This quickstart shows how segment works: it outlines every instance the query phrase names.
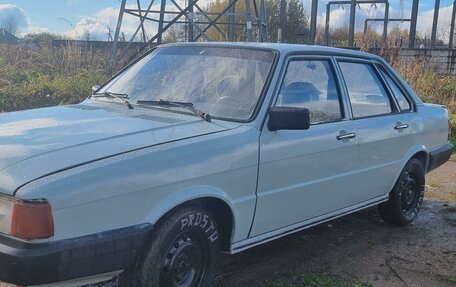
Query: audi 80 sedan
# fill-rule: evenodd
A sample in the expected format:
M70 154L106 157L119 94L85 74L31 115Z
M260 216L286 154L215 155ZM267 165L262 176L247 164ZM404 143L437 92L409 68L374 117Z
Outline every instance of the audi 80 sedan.
M416 218L423 200L426 173L447 161L453 149L450 139L449 114L446 106L423 103L397 72L380 57L366 53L325 47L281 44L225 43L184 43L159 46L136 60L103 85L94 87L92 95L80 104L0 114L0 280L20 285L77 286L119 277L120 286L213 286L220 251L233 254L286 235L377 204L382 219L387 223L404 226Z

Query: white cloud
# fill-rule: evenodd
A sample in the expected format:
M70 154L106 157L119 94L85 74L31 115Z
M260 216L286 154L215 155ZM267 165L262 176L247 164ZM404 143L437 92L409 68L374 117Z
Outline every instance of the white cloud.
M88 17L83 17L76 23L74 29L65 34L71 38L78 39L84 38L89 32L91 39L102 40L107 40L109 28L111 29L112 36L114 36L116 26L119 14L120 7L108 7ZM121 30L126 36L126 40L130 40L131 36L135 33L140 23L139 17L136 17L128 14L124 14ZM158 27L158 23L146 20L144 23L147 36L148 38L156 34ZM203 8L214 0L200 0L196 3ZM178 11L178 8L169 2L166 6L166 11ZM185 7L184 0L177 0L176 2L182 9ZM160 5L159 2L151 7L152 10L160 10ZM158 20L158 13L150 14L147 16ZM134 4L127 4L127 8L134 9L138 6ZM167 14L167 19L171 19L175 16ZM142 9L146 9L146 5L142 5ZM140 37L141 31L137 35L138 39ZM180 20L184 20L185 18L181 16ZM82 1L80 0L68 0L71 1Z
M451 21L452 9L452 5L445 7L441 7L439 10L439 17L437 27L437 38L442 40L446 43L448 43L449 39L450 25ZM434 9L422 13L418 16L417 25L417 31L419 31L422 36L430 37L432 28Z
M48 31L48 29L35 25L32 23L25 10L18 6L13 4L0 4L0 25L2 24L2 20L12 16L16 19L19 32L20 36L28 33L35 33L44 32Z
M10 4L0 4L0 24L1 26L3 21L5 18L5 20L10 17L14 17L16 19L17 23L18 29L22 30L27 28L30 24L30 21L26 13L23 9L16 5Z
M74 29L67 33L68 36L72 38L82 38L89 33L93 39L102 40L108 39L108 32L110 28L112 36L114 36L116 26L119 14L119 7L108 7L89 17L85 17L76 23ZM136 31L140 23L139 17L136 17L128 14L124 14L121 30L126 36L126 40L130 39ZM144 24L147 36L155 35L157 30L158 24L154 22L146 20ZM173 5L167 3L166 10L169 11L177 11L178 9ZM154 4L151 9L156 10L160 10L160 4ZM135 4L131 4L126 7L132 9L138 8ZM154 18L158 19L158 14L149 14L148 17ZM183 5L179 3L184 1L178 1L178 3L183 9ZM137 37L139 38L141 33L139 31Z
M379 18L383 17L384 13L384 5L377 5L377 7L369 5L363 4L356 8L355 29L358 30L362 30L364 26L365 19L370 18ZM350 5L346 5L340 6L335 5L331 7L330 14L330 28L335 28L343 26L349 26ZM317 22L319 26L324 26L326 21L326 7L325 10L322 14L317 17Z
M356 30L361 31L363 30L365 18L384 18L384 4L378 4L376 9L368 4L357 6L356 15ZM444 42L448 42L449 34L449 29L451 20L452 6L452 2L450 5L439 9L439 19L437 27L437 37L444 40ZM350 5L339 6L335 5L331 7L330 22L330 28L336 28L344 26L348 26L350 10ZM417 24L417 32L422 36L430 37L433 19L434 9L427 9L427 11L422 12L418 15ZM391 4L390 7L389 14L390 18L397 18L401 17L410 19L411 15L411 11L406 9L400 11L399 7L394 8ZM329 1L328 0L324 0L320 2L319 10L319 14L317 18L318 25L324 27L326 19L326 5L322 5ZM389 25L389 30L398 27L402 29L410 29L410 22L391 22ZM383 30L383 23L379 22L375 23L371 22L370 27L381 33ZM304 3L308 5L312 0L304 0ZM421 11L424 8L420 6ZM310 14L310 7L308 11Z

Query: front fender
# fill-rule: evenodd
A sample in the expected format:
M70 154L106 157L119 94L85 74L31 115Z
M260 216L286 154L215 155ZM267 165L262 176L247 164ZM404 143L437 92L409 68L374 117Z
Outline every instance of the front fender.
M206 186L203 185L186 188L181 190L173 193L169 195L156 205L157 207L152 210L146 217L146 222L154 224L169 212L173 209L181 205L193 200L205 198L213 198L218 199L222 201L228 205L232 213L233 217L233 226L235 226L237 213L234 212L235 208L228 194L219 188L212 186Z

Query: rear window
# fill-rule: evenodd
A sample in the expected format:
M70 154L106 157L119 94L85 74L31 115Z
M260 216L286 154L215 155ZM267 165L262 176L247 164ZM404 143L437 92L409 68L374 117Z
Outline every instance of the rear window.
M379 69L381 73L389 87L394 97L396 98L399 105L402 111L409 111L411 110L411 106L409 101L404 93L394 80L386 71L382 66L378 66Z
M350 62L338 62L348 91L353 114L354 117L363 117L387 114L392 113L392 107L390 99L387 93L373 67L371 64Z

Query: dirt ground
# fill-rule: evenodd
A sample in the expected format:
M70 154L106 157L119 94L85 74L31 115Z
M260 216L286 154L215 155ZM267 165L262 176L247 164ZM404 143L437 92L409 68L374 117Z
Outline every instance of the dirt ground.
M222 256L221 270L217 278L217 287L249 287L264 286L275 280L310 272L324 273L349 281L359 281L372 284L374 286L456 286L456 155L443 166L427 175L426 198L416 222L406 227L395 227L382 222L375 208L371 208L289 236L232 256L226 255ZM13 286L0 283L0 287L11 287ZM116 286L111 283L104 286Z
M309 272L330 274L345 280L366 282L376 286L456 286L456 155L443 166L427 175L426 197L417 220L407 227L394 227L381 221L376 208L371 208L330 222L249 250L234 256L224 256L221 271L217 278L217 287L266 286L267 282Z

